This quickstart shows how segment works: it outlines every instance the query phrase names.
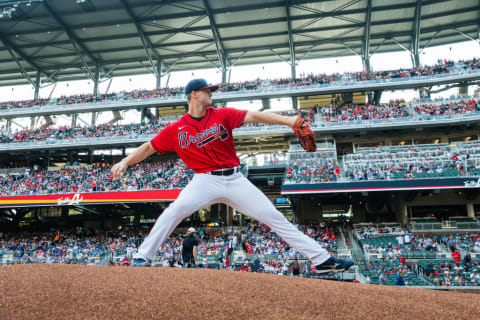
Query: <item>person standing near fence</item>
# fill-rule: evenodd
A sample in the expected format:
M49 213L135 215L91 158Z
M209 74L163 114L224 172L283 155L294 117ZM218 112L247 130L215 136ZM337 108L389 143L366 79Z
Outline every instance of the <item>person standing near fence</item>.
M196 268L197 264L197 250L199 242L195 237L197 231L191 226L186 233L186 237L183 241L182 246L182 255L183 263L185 268Z

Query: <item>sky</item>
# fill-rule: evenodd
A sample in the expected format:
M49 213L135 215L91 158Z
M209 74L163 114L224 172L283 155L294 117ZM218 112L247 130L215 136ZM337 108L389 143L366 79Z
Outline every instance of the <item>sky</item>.
M469 41L448 45L426 48L420 53L420 64L425 65L435 65L439 59L447 59L455 61L464 60L469 60L475 57L480 57L480 48L479 41ZM360 56L348 56L344 57L309 60L305 59L298 62L297 69L297 75L313 72L315 74L329 74L361 71L363 67ZM287 63L283 62L245 66L235 66L231 71L230 82L238 82L260 78L265 79L265 74L271 79L290 77L290 67ZM373 54L370 59L372 70L392 70L412 67L412 61L408 52L404 51ZM93 92L93 82L89 80L58 82L52 93L53 86L45 87L40 90L40 98L46 98L51 94L52 98ZM182 87L193 78L204 78L210 83L221 83L221 72L217 69L212 69L172 72L169 80L168 87ZM134 89L154 89L156 81L154 75L129 76L113 78L109 92L130 91ZM0 101L16 101L33 99L33 89L31 85L10 87L0 87ZM408 101L419 96L415 90L398 90L396 91L384 91L381 102L385 103L401 97ZM292 108L290 98L271 99L271 111L277 111L288 110ZM226 106L249 110L258 110L262 107L261 100L249 102L231 102ZM124 119L121 123L140 122L140 114L137 110L123 111ZM30 119L17 119L12 126L14 131L20 129L20 126L30 126ZM105 123L111 120L112 112L104 112L99 114L97 124ZM447 97L458 93L458 89L454 88L431 96L432 98L441 97ZM67 125L71 123L70 117L60 115L55 118L57 125ZM100 93L105 93L109 81L104 81L99 86ZM80 115L86 122L90 122L90 115ZM166 77L162 77L160 86L164 87L166 83ZM469 95L478 87L470 86ZM41 125L45 121L41 117L37 125ZM1 126L6 121L0 121Z

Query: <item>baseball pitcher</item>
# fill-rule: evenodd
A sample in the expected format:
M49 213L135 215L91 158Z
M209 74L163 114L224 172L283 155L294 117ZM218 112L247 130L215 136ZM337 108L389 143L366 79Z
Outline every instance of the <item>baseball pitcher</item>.
M133 266L149 266L161 245L181 221L195 212L216 203L223 203L267 225L291 246L311 261L319 273L334 272L341 272L352 266L353 262L349 260L335 259L314 240L301 232L278 211L267 197L240 172L240 162L235 149L232 131L245 123L260 123L285 125L291 127L307 151L316 151L315 137L307 122L300 117L286 117L271 113L238 110L233 108L218 109L211 107L212 93L219 87L210 85L203 79L193 79L185 86L185 93L189 107L187 113L177 121L170 124L149 142L143 144L131 154L112 167L113 178L120 178L129 166L134 165L155 153L174 151L195 174L192 179L179 195L177 199L168 206L158 218L151 231L139 248L134 258Z

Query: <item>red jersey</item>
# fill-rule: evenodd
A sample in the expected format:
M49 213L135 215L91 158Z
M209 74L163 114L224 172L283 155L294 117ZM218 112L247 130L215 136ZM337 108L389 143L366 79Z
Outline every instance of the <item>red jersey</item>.
M452 252L452 257L454 261L454 263L460 263L461 259L461 255L460 252L456 251Z
M202 173L225 168L230 168L238 166L240 162L235 149L232 133L233 129L240 127L244 121L247 111L230 108L216 109L208 106L205 116L199 120L194 119L187 113L177 121L169 125L160 132L157 136L152 139L150 143L157 153L162 153L168 151L175 151L188 167L196 173Z

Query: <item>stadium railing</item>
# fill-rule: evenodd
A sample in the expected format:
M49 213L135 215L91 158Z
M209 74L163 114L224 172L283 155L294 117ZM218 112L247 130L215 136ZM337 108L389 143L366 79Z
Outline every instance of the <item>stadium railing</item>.
M434 116L422 117L418 116L411 118L398 118L375 120L363 120L339 122L316 122L311 128L316 132L326 132L335 129L365 129L383 127L394 129L395 127L423 125L427 122L430 123L434 122L439 125L458 123L468 121L476 121L480 120L480 112L473 112L443 116ZM134 143L142 143L151 139L157 134L127 134L125 135L118 135L90 138L58 139L49 138L43 141L12 142L0 144L0 150L22 150L25 148L44 148L50 146L76 146L101 144L108 141L109 144ZM292 134L291 129L285 126L273 125L268 126L248 127L242 127L235 130L235 135L239 136L255 134Z
M457 80L460 81L464 78L480 77L480 70L463 70L457 71L453 70L453 72L435 75L388 79L374 80L342 80L333 82L326 84L315 84L299 86L283 86L279 87L274 85L266 87L261 87L255 90L219 92L214 96L214 100L231 99L237 99L241 97L258 96L263 95L266 97L270 94L274 93L297 94L319 93L334 88L337 90L351 90L353 88L363 89L388 87L392 85L399 84L413 85L428 82L434 83L448 80L453 81ZM121 109L127 107L147 105L164 102L168 102L181 105L185 104L185 96L182 94L170 96L143 99L121 100L105 100L101 102L96 102L81 104L69 104L63 105L51 104L47 104L30 108L22 108L4 109L0 110L0 115L5 116L20 116L24 113L29 113L33 111L50 111L58 113L60 108L64 111L85 110L95 108L99 110L104 109L111 110L112 105L115 105L115 109Z

